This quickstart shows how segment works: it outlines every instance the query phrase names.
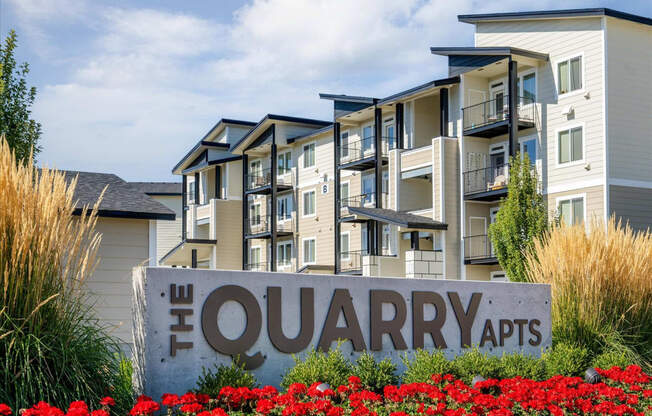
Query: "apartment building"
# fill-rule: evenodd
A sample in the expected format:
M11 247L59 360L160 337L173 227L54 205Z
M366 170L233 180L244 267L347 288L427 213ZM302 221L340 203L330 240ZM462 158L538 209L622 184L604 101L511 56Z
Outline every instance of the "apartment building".
M509 157L527 154L538 174L550 215L572 224L616 215L640 230L652 226L652 86L646 81L652 67L652 19L605 9L572 10L459 16L460 22L475 25L474 47L432 47L431 53L448 59L448 75L384 98L321 94L320 98L333 101L333 121L324 121L269 115L256 124L239 122L237 132L228 132L229 122L220 122L174 169L186 182L184 225L188 231L183 243L167 256L164 263L185 266L386 276L505 281L487 234L509 185ZM232 177L228 180L220 206L210 198L218 176L216 166L224 166Z

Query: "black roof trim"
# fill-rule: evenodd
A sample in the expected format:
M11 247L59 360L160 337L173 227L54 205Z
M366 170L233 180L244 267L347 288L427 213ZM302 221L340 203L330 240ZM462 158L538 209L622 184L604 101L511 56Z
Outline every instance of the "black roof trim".
M456 84L460 82L460 77L458 76L453 77L431 81L389 96L380 100L378 103L379 105L423 91L432 88L440 86L447 85Z
M448 224L406 212L395 211L390 209L378 208L354 207L347 207L348 211L351 213L373 218L373 219L407 228L414 228L436 230L447 230Z
M652 25L652 19L648 17L627 13L607 8L583 8L579 9L553 10L521 12L495 13L458 15L458 21L468 23L474 23L486 21L520 20L533 19L568 18L572 18L598 16L609 16L647 25Z
M183 176L200 170L211 166L225 163L242 159L242 155L234 155L228 154L231 156L223 158L207 161L203 161L196 165L187 168L180 172Z
M549 55L547 54L511 47L431 47L430 49L432 54L447 56L476 55L474 56L502 56L517 55L547 61L549 60Z
M200 143L202 146L213 147L228 149L231 146L227 143L223 143L211 142L202 140Z
M110 210L98 209L97 214L99 217L118 218L132 219L165 220L176 220L176 214L153 213L137 212L132 211ZM75 208L72 215L81 215L83 212L83 208ZM88 207L87 214L90 214L92 210L92 207Z
M287 139L287 143L290 144L300 140L316 136L323 133L333 129L333 123L331 123L331 124L327 126L314 131L310 133L305 135L292 137Z
M243 143L261 126L268 120L277 121L281 121L314 125L324 127L333 122L328 121L305 118L300 117L288 116L272 114L268 114L260 120L254 127L237 142L230 147L230 152L237 148Z
M361 96L352 96L344 94L335 94L319 93L320 100L321 99L336 101L342 101L358 103L369 104L374 104L378 100L377 98Z

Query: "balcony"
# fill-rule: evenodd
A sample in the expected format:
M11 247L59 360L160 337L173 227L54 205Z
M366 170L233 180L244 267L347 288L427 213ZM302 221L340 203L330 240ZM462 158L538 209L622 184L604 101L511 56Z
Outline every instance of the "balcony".
M498 262L495 256L490 239L488 235L477 235L473 236L464 237L464 264L487 265L496 265Z
M357 275L362 275L363 263L363 256L368 254L366 250L355 250L357 251L340 252L340 274Z
M358 170L360 171L373 168L375 165L375 136L362 139L342 143L340 150L340 169ZM383 165L388 163L386 159L390 150L396 148L396 141L394 137L382 137L381 146L381 155Z
M271 238L271 216L255 216L247 219L246 224L247 228L245 238L248 239L255 239L260 238L262 239ZM279 237L292 235L293 231L293 225L294 223L292 219L286 219L278 216L276 228L277 236Z
M509 178L509 163L503 165L495 166L469 171L463 173L464 195L464 200L487 201L496 201L507 195Z
M258 170L245 175L246 185L246 192L249 194L271 194L272 174L270 167L269 169ZM277 191L280 192L290 190L293 188L292 179L292 174L276 175Z
M340 199L340 210L342 218L342 221L351 222L363 222L367 220L356 220L353 216L349 216L348 207L375 207L376 197L376 193L372 192L343 198ZM389 202L387 193L382 193L382 206L387 207Z
M245 270L250 271L256 271L263 272L270 271L269 262L256 262L254 263L249 263L245 265Z
M508 121L509 117L508 96L505 96L463 108L463 125L464 135L490 138L506 134L508 133ZM532 98L520 97L517 106L517 118L518 130L521 130L535 127L535 120L536 106Z

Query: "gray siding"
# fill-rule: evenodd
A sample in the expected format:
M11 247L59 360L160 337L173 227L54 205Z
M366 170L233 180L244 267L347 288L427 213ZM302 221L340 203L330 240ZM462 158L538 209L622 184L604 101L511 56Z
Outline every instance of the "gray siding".
M611 214L623 220L623 222L628 221L631 226L636 230L643 230L652 228L652 189L615 186L610 186L610 204Z

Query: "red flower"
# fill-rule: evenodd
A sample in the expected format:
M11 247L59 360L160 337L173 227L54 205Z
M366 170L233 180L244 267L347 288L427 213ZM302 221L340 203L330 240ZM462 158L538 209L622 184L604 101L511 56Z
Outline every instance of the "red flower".
M129 413L133 416L144 415L149 415L161 409L160 408L159 404L151 400L147 400L146 395L144 398L139 400L134 406Z
M187 392L187 393L181 396L179 400L179 404L187 404L194 403L198 402L198 398L195 394L191 392Z
M180 407L180 411L183 413L198 413L205 409L204 408L201 404L197 403L190 403L184 405Z
M90 416L110 416L109 412L106 412L108 411L101 409L97 409L99 410L95 410L90 413Z
M164 393L161 398L161 402L164 406L171 407L175 406L180 403L179 402L179 396L175 394Z
M105 397L100 401L100 405L105 406L114 406L115 404L115 400L112 398L108 396L106 397Z
M7 416L12 414L12 412L11 408L7 405L3 403L0 403L0 415Z

